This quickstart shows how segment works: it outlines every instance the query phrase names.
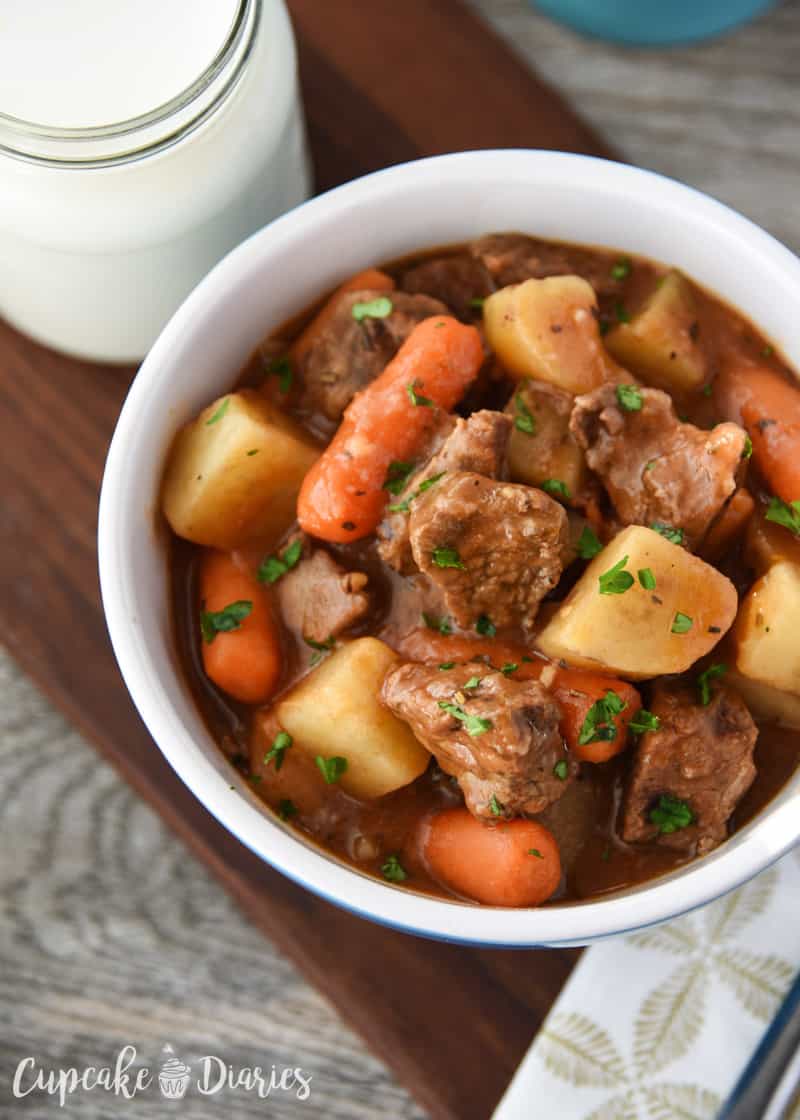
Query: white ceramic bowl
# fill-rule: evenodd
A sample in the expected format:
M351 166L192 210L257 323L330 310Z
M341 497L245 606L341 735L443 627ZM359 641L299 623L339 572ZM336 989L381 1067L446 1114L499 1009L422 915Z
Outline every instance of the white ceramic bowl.
M172 642L164 538L157 516L159 481L166 451L177 427L231 385L241 365L261 338L350 273L421 248L462 241L488 231L520 230L551 238L615 247L674 264L750 316L800 369L800 335L796 328L800 296L800 263L792 253L746 219L684 185L632 167L569 154L516 150L457 154L403 165L365 177L306 203L263 229L231 253L200 283L165 328L139 372L120 417L107 462L100 509L100 568L104 606L116 656L135 704L161 750L180 777L216 818L255 853L296 881L333 902L385 924L437 938L499 946L574 945L659 922L707 902L741 883L774 861L800 838L800 773L754 821L714 853L653 882L596 901L525 910L495 909L432 898L370 878L331 858L270 816L229 766L210 737L182 677Z

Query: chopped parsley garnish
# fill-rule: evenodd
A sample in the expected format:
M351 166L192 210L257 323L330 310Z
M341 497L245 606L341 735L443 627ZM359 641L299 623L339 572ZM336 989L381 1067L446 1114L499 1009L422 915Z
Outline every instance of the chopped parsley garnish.
M499 801L497 797L493 794L490 800L489 806L492 814L497 817L503 816L505 812L504 804Z
M448 662L444 662L439 664L438 669L441 671L446 671L454 668L456 663L453 660Z
M408 396L413 406L434 407L434 402L429 398L424 396L417 392L419 382L415 381L406 387Z
M392 882L402 882L406 880L408 876L397 855L392 854L386 858L381 867L381 873L386 880Z
M644 470L648 472L652 471L656 465L657 460L651 460L646 463Z
M466 566L461 559L457 549L447 546L441 546L433 550L431 556L434 564L440 568L453 568L462 570L466 570Z
M270 749L264 757L264 764L267 765L273 760L275 761L275 767L276 771L280 770L283 763L285 751L291 747L293 742L292 736L284 731L280 731L273 742Z
M544 857L539 849L535 848L529 849L526 853L539 859L543 859Z
M711 703L712 693L710 685L713 680L720 678L727 672L727 665L723 663L711 664L711 666L697 676L697 683L701 705L707 706Z
M591 559L602 551L603 545L592 528L588 525L584 525L577 546L578 555L583 559Z
M558 496L562 497L566 500L570 499L571 495L570 491L566 483L561 480L551 478L544 480L541 484L541 489L552 496Z
M625 307L621 302L617 302L615 306L615 311L616 317L619 323L627 323L631 321L631 316Z
M226 396L208 420L205 422L206 426L211 426L222 420L228 410L230 403L230 396Z
M711 398L713 390L712 389L712 385L709 383L702 388L702 395L707 398Z
M399 495L406 486L410 476L414 471L416 464L412 462L400 461L392 461L388 466L386 478L383 484L383 489L394 495Z
M279 556L271 555L266 558L258 568L257 575L259 581L271 584L276 582L290 570L296 566L301 556L303 547L302 539L298 537Z
M357 321L361 323L364 319L371 318L380 319L385 318L392 313L393 307L392 301L387 296L379 296L372 300L368 301L354 303L351 310L352 317Z
M341 756L334 756L327 758L317 755L315 759L316 764L321 772L326 783L331 784L337 783L347 770L348 766L347 759Z
M475 631L482 636L489 637L494 637L496 634L496 627L486 614L480 615L475 624Z
M507 676L516 671L519 667L518 663L511 662L507 662L502 666L500 671L503 675Z
M293 371L288 357L284 356L271 361L267 367L268 373L274 374L278 376L278 384L280 392L285 395L291 387L293 380Z
M257 454L259 449L255 448L256 449L251 449L246 452L247 457L251 457Z
M628 258L622 258L613 265L610 271L611 277L615 280L624 280L631 274L632 268L632 261Z
M211 612L202 610L200 618L201 632L204 641L209 644L214 640L217 634L233 631L239 628L242 621L249 616L253 608L253 603L249 600L239 600L229 604L219 611Z
M280 818L285 821L298 814L298 810L294 803L289 799L281 799L278 804L278 814Z
M478 688L481 682L482 678L475 676L473 676L462 686L463 690L474 690Z
M472 737L476 737L491 729L493 725L491 720L468 713L461 707L446 701L439 701L438 706L464 725L465 732Z
M515 397L515 415L514 424L517 429L523 433L531 435L535 434L536 428L535 418L526 404L521 394L519 392Z
M469 301L469 306L470 308L479 310L482 309L485 301L485 297L475 296L477 297L472 297Z
M787 503L774 496L770 501L765 517L767 520L783 526L796 535L800 535L800 499Z
M679 611L674 616L671 628L671 632L678 635L687 633L692 627L693 621L691 617Z
M771 344L767 344L762 348L761 353L761 357L770 357L774 352L774 348Z
M660 726L660 718L646 709L640 709L632 718L628 725L629 730L635 735L639 735L649 731L657 731Z
M569 773L569 767L566 760L559 760L555 765L553 769L553 773L555 777L562 781L567 780Z
M641 585L645 590L655 590L657 585L655 576L649 567L638 570L638 578Z
M611 857L611 844L606 844L606 845L601 853L601 857L600 857L603 862L608 862Z
M684 533L682 529L678 528L674 528L666 524L659 522L654 522L650 524L650 529L658 533L670 542L677 545L682 544L684 539Z
M605 696L591 705L580 729L578 740L580 746L600 741L613 741L616 737L617 727L613 717L621 713L627 705L614 690L607 690Z
M426 612L422 612L422 617L424 622L427 627L444 635L449 635L452 631L452 626L448 616L437 617Z
M652 823L658 825L660 834L671 834L692 824L695 818L692 811L686 802L670 795L662 795L659 799L657 806L650 811L649 818Z
M616 397L622 409L629 412L641 411L643 404L643 400L641 392L637 386L622 384L616 387Z
M753 446L752 441L749 435L745 435L745 439L744 446L741 457L742 460L749 460L753 453Z
M322 659L324 655L334 649L336 644L335 639L331 634L325 641L320 642L305 636L303 640L315 652L309 662L310 667L316 666Z
M410 508L410 503L429 489L443 477L446 472L440 472L439 474L432 476L421 483L417 490L413 493L405 500L399 503L391 504L388 506L389 512L407 512Z
M421 483L416 494L412 497L416 497L425 492L443 477L446 472L440 472L439 474L432 476Z
M599 592L604 595L621 594L627 591L634 583L634 578L632 574L624 570L629 558L627 554L607 571L599 576Z

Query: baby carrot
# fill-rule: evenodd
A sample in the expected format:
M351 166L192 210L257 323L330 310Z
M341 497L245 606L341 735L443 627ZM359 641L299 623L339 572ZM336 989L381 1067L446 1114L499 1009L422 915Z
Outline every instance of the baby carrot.
M800 500L800 388L793 385L776 371L763 366L731 366L723 370L714 383L714 399L725 415L742 422L751 440L753 460L773 493L787 503Z
M582 761L597 763L606 761L627 748L627 725L641 708L640 693L626 681L580 670L558 668L551 689L561 708L562 714L560 728L568 747L575 757ZM625 705L620 712L613 711L613 706L601 705L610 691ZM605 738L610 732L613 727L613 738ZM600 701L600 709L592 710Z
M204 669L210 680L231 697L245 703L260 703L265 701L275 689L281 674L281 649L279 633L266 590L246 567L240 565L233 554L209 550L202 556L199 577L201 648Z
M534 907L547 900L558 887L561 877L561 864L558 846L552 832L533 820L521 819L501 822L495 825L482 823L462 807L439 812L424 822L420 839L423 858L433 877L461 895L488 905L511 907Z
M384 486L390 462L408 460L419 450L434 422L435 406L450 411L477 375L484 358L479 331L448 316L435 316L418 323L381 375L351 400L335 437L305 477L298 500L298 522L306 532L325 541L340 542L359 540L374 531L381 517L387 496Z
M368 268L358 273L341 284L328 299L313 319L308 323L289 350L290 361L294 364L299 364L309 351L324 328L335 314L340 297L344 294L359 291L389 291L395 288L394 280L387 274L375 268Z

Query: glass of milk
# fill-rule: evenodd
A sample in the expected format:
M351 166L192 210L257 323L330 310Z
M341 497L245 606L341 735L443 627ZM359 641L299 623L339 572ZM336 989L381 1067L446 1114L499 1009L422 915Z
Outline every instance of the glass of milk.
M114 363L141 360L168 318L196 283L229 250L260 226L308 197L309 176L293 34L283 0L28 0L0 6L0 316L47 345L77 356Z

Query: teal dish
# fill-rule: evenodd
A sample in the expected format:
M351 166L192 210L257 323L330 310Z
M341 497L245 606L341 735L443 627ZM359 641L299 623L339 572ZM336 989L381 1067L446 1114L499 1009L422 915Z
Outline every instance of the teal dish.
M718 35L750 20L774 5L775 0L705 0L699 4L696 0L671 0L669 4L656 3L651 0L535 0L534 6L544 14L582 33L630 45L647 46L668 46L695 42Z

